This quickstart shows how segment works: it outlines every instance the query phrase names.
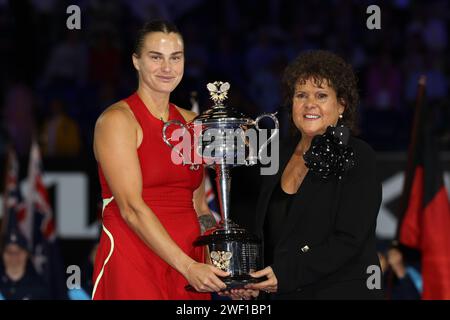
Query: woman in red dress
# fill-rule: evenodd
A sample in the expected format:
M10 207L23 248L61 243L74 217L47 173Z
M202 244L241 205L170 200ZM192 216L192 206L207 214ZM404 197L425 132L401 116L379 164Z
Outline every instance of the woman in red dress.
M162 141L162 128L165 121L176 119L184 123L196 115L169 103L170 94L179 83L183 75L184 65L183 39L174 25L161 21L147 23L140 31L132 59L139 76L139 89L131 96L110 106L99 118L96 124L94 138L94 151L99 167L99 175L104 202L103 213L103 230L95 262L93 279L94 283L93 299L210 299L208 292L220 291L226 285L218 278L229 275L209 264L200 263L203 259L202 249L191 244L200 233L197 213L205 213L203 170L192 171L188 166L174 164L171 159L171 149ZM184 290L187 284L191 285L197 292Z

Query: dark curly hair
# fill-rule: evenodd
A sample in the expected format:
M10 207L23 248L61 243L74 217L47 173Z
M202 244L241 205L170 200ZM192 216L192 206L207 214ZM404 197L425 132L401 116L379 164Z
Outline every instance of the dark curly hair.
M357 125L357 108L359 101L359 96L357 86L357 79L350 64L346 63L342 58L331 52L319 50L305 52L301 54L291 63L286 67L283 78L283 87L284 105L288 107L291 121L291 131L297 131L293 122L291 106L295 90L295 86L299 83L305 83L308 79L313 79L314 83L321 86L324 81L336 92L337 98L345 107L341 123L349 128L353 134L357 134L358 130Z

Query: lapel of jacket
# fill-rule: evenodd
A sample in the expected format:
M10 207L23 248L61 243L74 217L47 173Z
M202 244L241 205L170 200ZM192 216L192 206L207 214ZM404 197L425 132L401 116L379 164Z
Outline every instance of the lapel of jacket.
M258 221L256 222L257 228L260 232L262 237L262 232L264 224L265 217L272 194L275 187L280 180L283 172L291 156L296 144L288 143L280 143L279 166L278 172L272 177L268 179L268 181L264 187L260 196L260 202L257 208L256 216Z

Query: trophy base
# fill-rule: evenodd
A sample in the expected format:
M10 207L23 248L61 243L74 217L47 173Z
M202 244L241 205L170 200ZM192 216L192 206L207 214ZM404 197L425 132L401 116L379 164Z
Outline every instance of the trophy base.
M228 277L224 278L220 278L226 285L227 287L220 291L226 291L234 289L242 289L247 285L252 283L256 283L267 280L267 278L266 277L258 278L254 278L248 275L242 275L240 276ZM188 285L184 288L189 291L197 291L190 285Z

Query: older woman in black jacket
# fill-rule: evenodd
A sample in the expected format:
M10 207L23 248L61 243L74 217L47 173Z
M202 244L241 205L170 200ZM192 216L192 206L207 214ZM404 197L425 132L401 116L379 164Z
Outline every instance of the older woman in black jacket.
M350 65L334 54L326 51L313 51L302 54L287 67L284 77L286 97L291 108L291 116L294 134L291 139L280 145L280 169L276 175L263 177L263 183L258 202L255 223L255 230L264 240L265 263L267 267L254 273L254 277L268 277L263 282L250 285L246 288L268 292L271 299L373 299L382 298L381 277L375 243L376 220L381 201L381 186L377 178L375 153L367 143L353 136L355 125L358 96L356 78Z

